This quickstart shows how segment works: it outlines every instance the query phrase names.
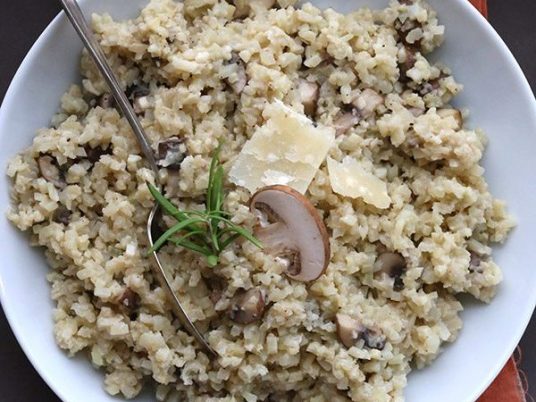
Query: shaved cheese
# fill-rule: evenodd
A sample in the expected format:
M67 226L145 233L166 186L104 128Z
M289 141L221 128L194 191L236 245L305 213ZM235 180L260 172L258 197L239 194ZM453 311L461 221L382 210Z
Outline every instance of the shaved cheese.
M342 162L338 162L328 157L327 163L331 185L334 192L347 197L356 198L360 198L365 202L381 209L389 208L392 199L388 195L386 183L371 173L365 170L358 161L350 157L345 157Z
M305 193L334 141L335 132L332 128L314 125L310 119L279 101L275 101L267 107L263 115L266 119L266 123L257 129L249 141L244 146L230 171L229 177L234 184L244 187L253 192L260 188L268 185L281 184L290 186L301 193Z

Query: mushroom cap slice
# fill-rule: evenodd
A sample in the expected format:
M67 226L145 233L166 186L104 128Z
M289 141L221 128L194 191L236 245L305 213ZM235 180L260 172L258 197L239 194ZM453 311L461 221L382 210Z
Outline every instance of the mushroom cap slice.
M353 346L359 338L360 334L364 328L358 321L345 314L336 314L336 321L337 333L341 342L345 347L349 348Z
M239 294L235 297L233 305L230 312L230 317L234 322L245 325L258 321L263 315L265 308L265 298L263 292L257 288L253 288L243 293Z
M327 267L330 259L329 235L323 221L318 212L305 196L288 186L280 185L276 185L263 188L253 195L250 201L250 210L258 216L259 222L254 231L256 235L264 245L267 252L281 259L286 261L286 274L291 278L298 281L307 282L315 280L323 274Z
M372 328L368 328L361 324L361 322L345 314L337 313L336 318L337 333L341 342L345 347L349 348L355 345L358 340L363 340L365 346L372 349L383 350L386 343L386 337L379 331Z

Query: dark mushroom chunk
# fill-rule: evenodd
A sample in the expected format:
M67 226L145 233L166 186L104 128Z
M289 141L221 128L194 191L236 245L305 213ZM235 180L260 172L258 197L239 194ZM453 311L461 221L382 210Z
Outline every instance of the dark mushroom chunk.
M386 342L386 337L377 330L369 328L366 328L361 332L360 337L364 342L366 347L373 349L382 350L384 349Z
M381 274L387 274L389 277L394 279L393 289L398 292L404 288L404 284L402 278L403 275L406 271L407 267L407 263L405 259L402 255L398 253L388 252L384 252L378 256L374 264L374 272Z
M420 86L419 91L420 96L424 96L437 90L440 88L440 81L443 77L442 76L435 79L425 82Z
M61 223L67 226L70 222L70 218L72 214L72 212L64 206L60 205L55 211L53 215L53 220L56 222Z
M149 87L143 84L139 83L135 83L128 87L125 92L132 105L134 110L136 114L141 114L144 112L145 108L144 102L148 99L145 98L151 93Z
M130 288L126 288L122 295L121 295L117 301L120 306L124 309L131 319L135 319L137 312L140 306L141 300L140 296Z
M257 321L262 317L265 309L265 299L262 291L257 288L253 288L243 293L239 294L235 299L229 314L231 320L239 324L247 325Z
M349 111L345 112L340 115L334 120L333 125L336 131L336 137L344 134L350 129L355 126L359 124L361 117L359 110L356 108L354 108Z
M37 160L37 162L41 176L53 184L56 188L62 189L66 187L66 183L63 174L58 165L56 159L49 155L41 155Z
M478 272L476 273L482 273L483 271L481 267L481 264L483 260L483 257L475 252L474 251L470 251L470 261L468 269L470 273Z
M317 108L317 104L319 97L319 86L317 82L312 82L304 79L300 79L298 87L298 90L301 102L303 105L305 114L311 117L315 115Z
M337 333L341 342L345 347L349 348L355 345L359 340L363 340L365 346L369 348L381 350L385 347L386 337L377 330L371 328L367 328L358 321L345 314L337 314L336 319Z
M171 170L179 170L182 162L186 157L185 153L181 149L181 144L183 144L183 140L177 137L172 137L158 143L158 165L162 167L167 168Z
M215 304L222 298L224 291L224 287L225 287L223 279L218 277L212 277L210 278L204 278L204 282L209 292L209 297L213 304Z
M226 78L226 83L230 86L234 93L238 95L241 94L247 84L248 80L246 70L246 66L244 62L237 53L233 52L232 57L226 64L234 64L236 67L236 80L231 81L229 78Z
M86 159L93 164L94 164L100 160L101 156L111 154L111 150L110 147L104 148L100 146L93 148L87 144L84 148L84 149L86 153Z
M115 103L115 99L112 94L108 93L103 94L97 98L97 105L104 109L112 108L115 107L116 101Z
M418 21L410 18L406 18L403 23L400 19L396 19L394 26L397 33L400 39L400 42L407 46L411 46L417 48L415 49L420 49L421 47L422 38L415 41L408 41L408 34L412 31L417 28L422 28L422 24Z

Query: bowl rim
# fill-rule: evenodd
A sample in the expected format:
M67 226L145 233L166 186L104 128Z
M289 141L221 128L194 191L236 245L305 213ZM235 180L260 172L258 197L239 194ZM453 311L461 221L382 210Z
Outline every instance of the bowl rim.
M499 52L508 60L518 79L522 89L520 95L532 104L533 115L536 116L536 100L529 83L524 73L516 59L504 41L486 18L467 0L448 0L458 4L473 21L496 45ZM12 316L12 311L6 307L9 303L5 296L3 279L0 274L0 302L8 323L19 345L35 370L53 392L64 402L69 402L59 382L46 371L46 364L38 359L26 342L23 330ZM0 127L7 118L6 105L10 103L13 94L18 89L25 71L33 62L43 44L57 27L62 24L69 24L64 11L60 11L45 28L32 45L20 64L10 83L0 106ZM521 324L512 334L510 343L503 348L503 355L497 357L495 366L487 370L487 374L482 376L481 383L466 400L476 400L491 384L503 368L508 360L512 355L524 333L529 323L536 306L536 291L529 298L526 304ZM91 0L81 0L82 5Z

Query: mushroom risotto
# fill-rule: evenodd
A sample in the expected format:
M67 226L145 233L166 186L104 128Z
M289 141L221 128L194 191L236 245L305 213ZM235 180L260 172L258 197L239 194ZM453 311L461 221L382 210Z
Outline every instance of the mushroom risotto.
M365 9L346 15L289 0L152 0L136 19L117 23L108 15L93 15L93 27L151 140L160 168L162 195L149 185L155 182L128 124L117 109L104 81L84 51L81 63L82 83L67 90L49 128L40 130L29 148L13 158L7 169L13 183L10 219L20 230L29 231L32 245L43 247L48 260L57 344L70 355L83 354L103 373L106 392L133 399L146 384L154 383L159 401L402 401L408 373L434 361L445 342L453 342L462 328L460 294L467 293L484 302L491 301L502 274L492 259L490 244L504 241L513 224L502 202L491 197L480 164L486 140L482 132L465 126L467 112L453 108L449 102L461 89L446 66L431 62L426 56L441 44L444 32L434 11L421 0L394 0L382 12ZM164 237L183 215L162 216L159 255L172 277L172 285L181 302L218 356L211 359L180 326L151 270L145 224L156 197L169 200L174 209L202 219L210 204L222 209L221 222L176 229L179 238ZM208 177L214 159L220 163L213 178Z

